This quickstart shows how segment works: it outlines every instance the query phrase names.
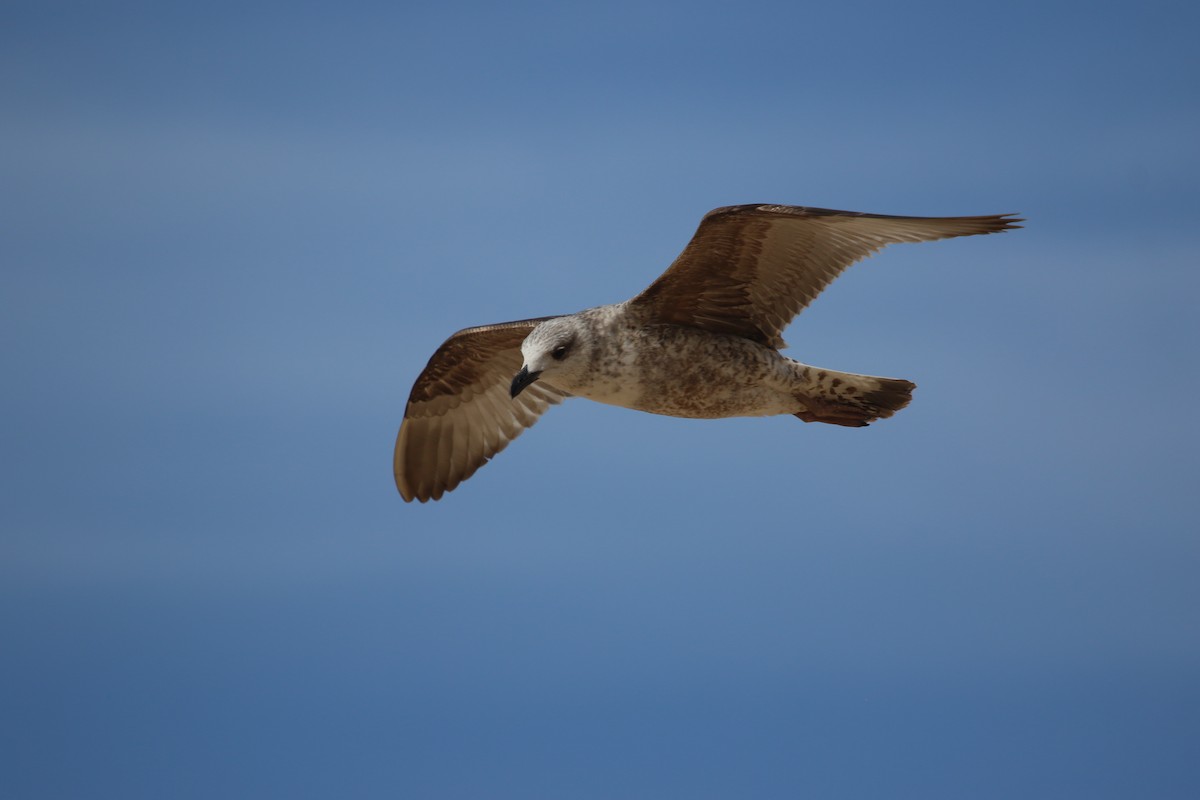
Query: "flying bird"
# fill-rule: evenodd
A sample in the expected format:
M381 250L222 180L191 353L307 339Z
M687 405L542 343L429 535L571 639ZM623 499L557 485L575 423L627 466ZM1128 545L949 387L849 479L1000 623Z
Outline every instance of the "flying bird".
M705 215L692 239L671 266L643 292L632 299L571 314L471 327L456 332L437 349L412 388L396 443L393 468L397 488L405 501L441 499L532 425L548 407L572 396L657 414L690 418L713 418L791 414L803 420L860 428L907 406L915 385L905 380L848 373L805 365L781 354L783 329L844 269L890 244L1002 232L1023 221L1012 214L956 217L904 217L781 205L741 205L715 209Z

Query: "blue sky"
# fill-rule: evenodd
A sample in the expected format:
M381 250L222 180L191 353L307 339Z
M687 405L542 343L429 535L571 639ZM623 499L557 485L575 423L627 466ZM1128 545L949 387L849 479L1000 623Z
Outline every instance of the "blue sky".
M551 4L8 4L0 15L0 370L0 746L4 797L838 798L1195 797L1200 790L1200 543L1197 538L1197 184L1200 174L1194 3ZM411 382L446 335L467 325L571 311L632 296L668 265L710 207L754 201L906 214L1022 213L1028 226L1014 233L891 249L848 272L789 328L790 355L811 364L915 380L914 404L866 431L802 424L791 418L695 422L569 401L440 504L404 505L391 485L390 452Z

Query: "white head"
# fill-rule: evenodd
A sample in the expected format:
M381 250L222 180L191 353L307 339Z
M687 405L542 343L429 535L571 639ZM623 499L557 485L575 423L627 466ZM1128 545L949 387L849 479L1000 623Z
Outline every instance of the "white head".
M514 398L525 388L540 378L557 387L568 391L585 376L590 359L591 343L582 321L574 316L564 316L546 320L533 329L520 346L524 362L521 371L514 377L510 393Z

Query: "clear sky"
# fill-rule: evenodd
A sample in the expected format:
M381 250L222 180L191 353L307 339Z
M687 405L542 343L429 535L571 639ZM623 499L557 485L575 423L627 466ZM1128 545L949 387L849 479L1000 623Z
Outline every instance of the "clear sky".
M40 3L8 2L0 16L0 794L6 798L951 798L1200 797L1200 540L1197 346L1200 18L1195 2L825 3ZM410 385L438 343L461 326L572 311L632 296L669 264L709 208L756 201L902 214L1022 213L1026 228L1001 235L895 247L847 272L787 332L791 356L811 364L911 379L919 385L910 408L863 431L800 423L791 417L697 423L569 400L440 504L404 505L392 485L390 454Z

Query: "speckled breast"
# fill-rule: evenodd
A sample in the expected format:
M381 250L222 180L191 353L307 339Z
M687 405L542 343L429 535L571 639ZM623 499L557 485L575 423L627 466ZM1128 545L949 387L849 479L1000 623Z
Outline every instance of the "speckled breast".
M656 325L639 328L609 339L616 345L599 354L591 372L593 379L587 389L578 393L597 401L663 415L693 418L713 418L793 413L798 408L789 361L776 351L745 339L672 325Z

